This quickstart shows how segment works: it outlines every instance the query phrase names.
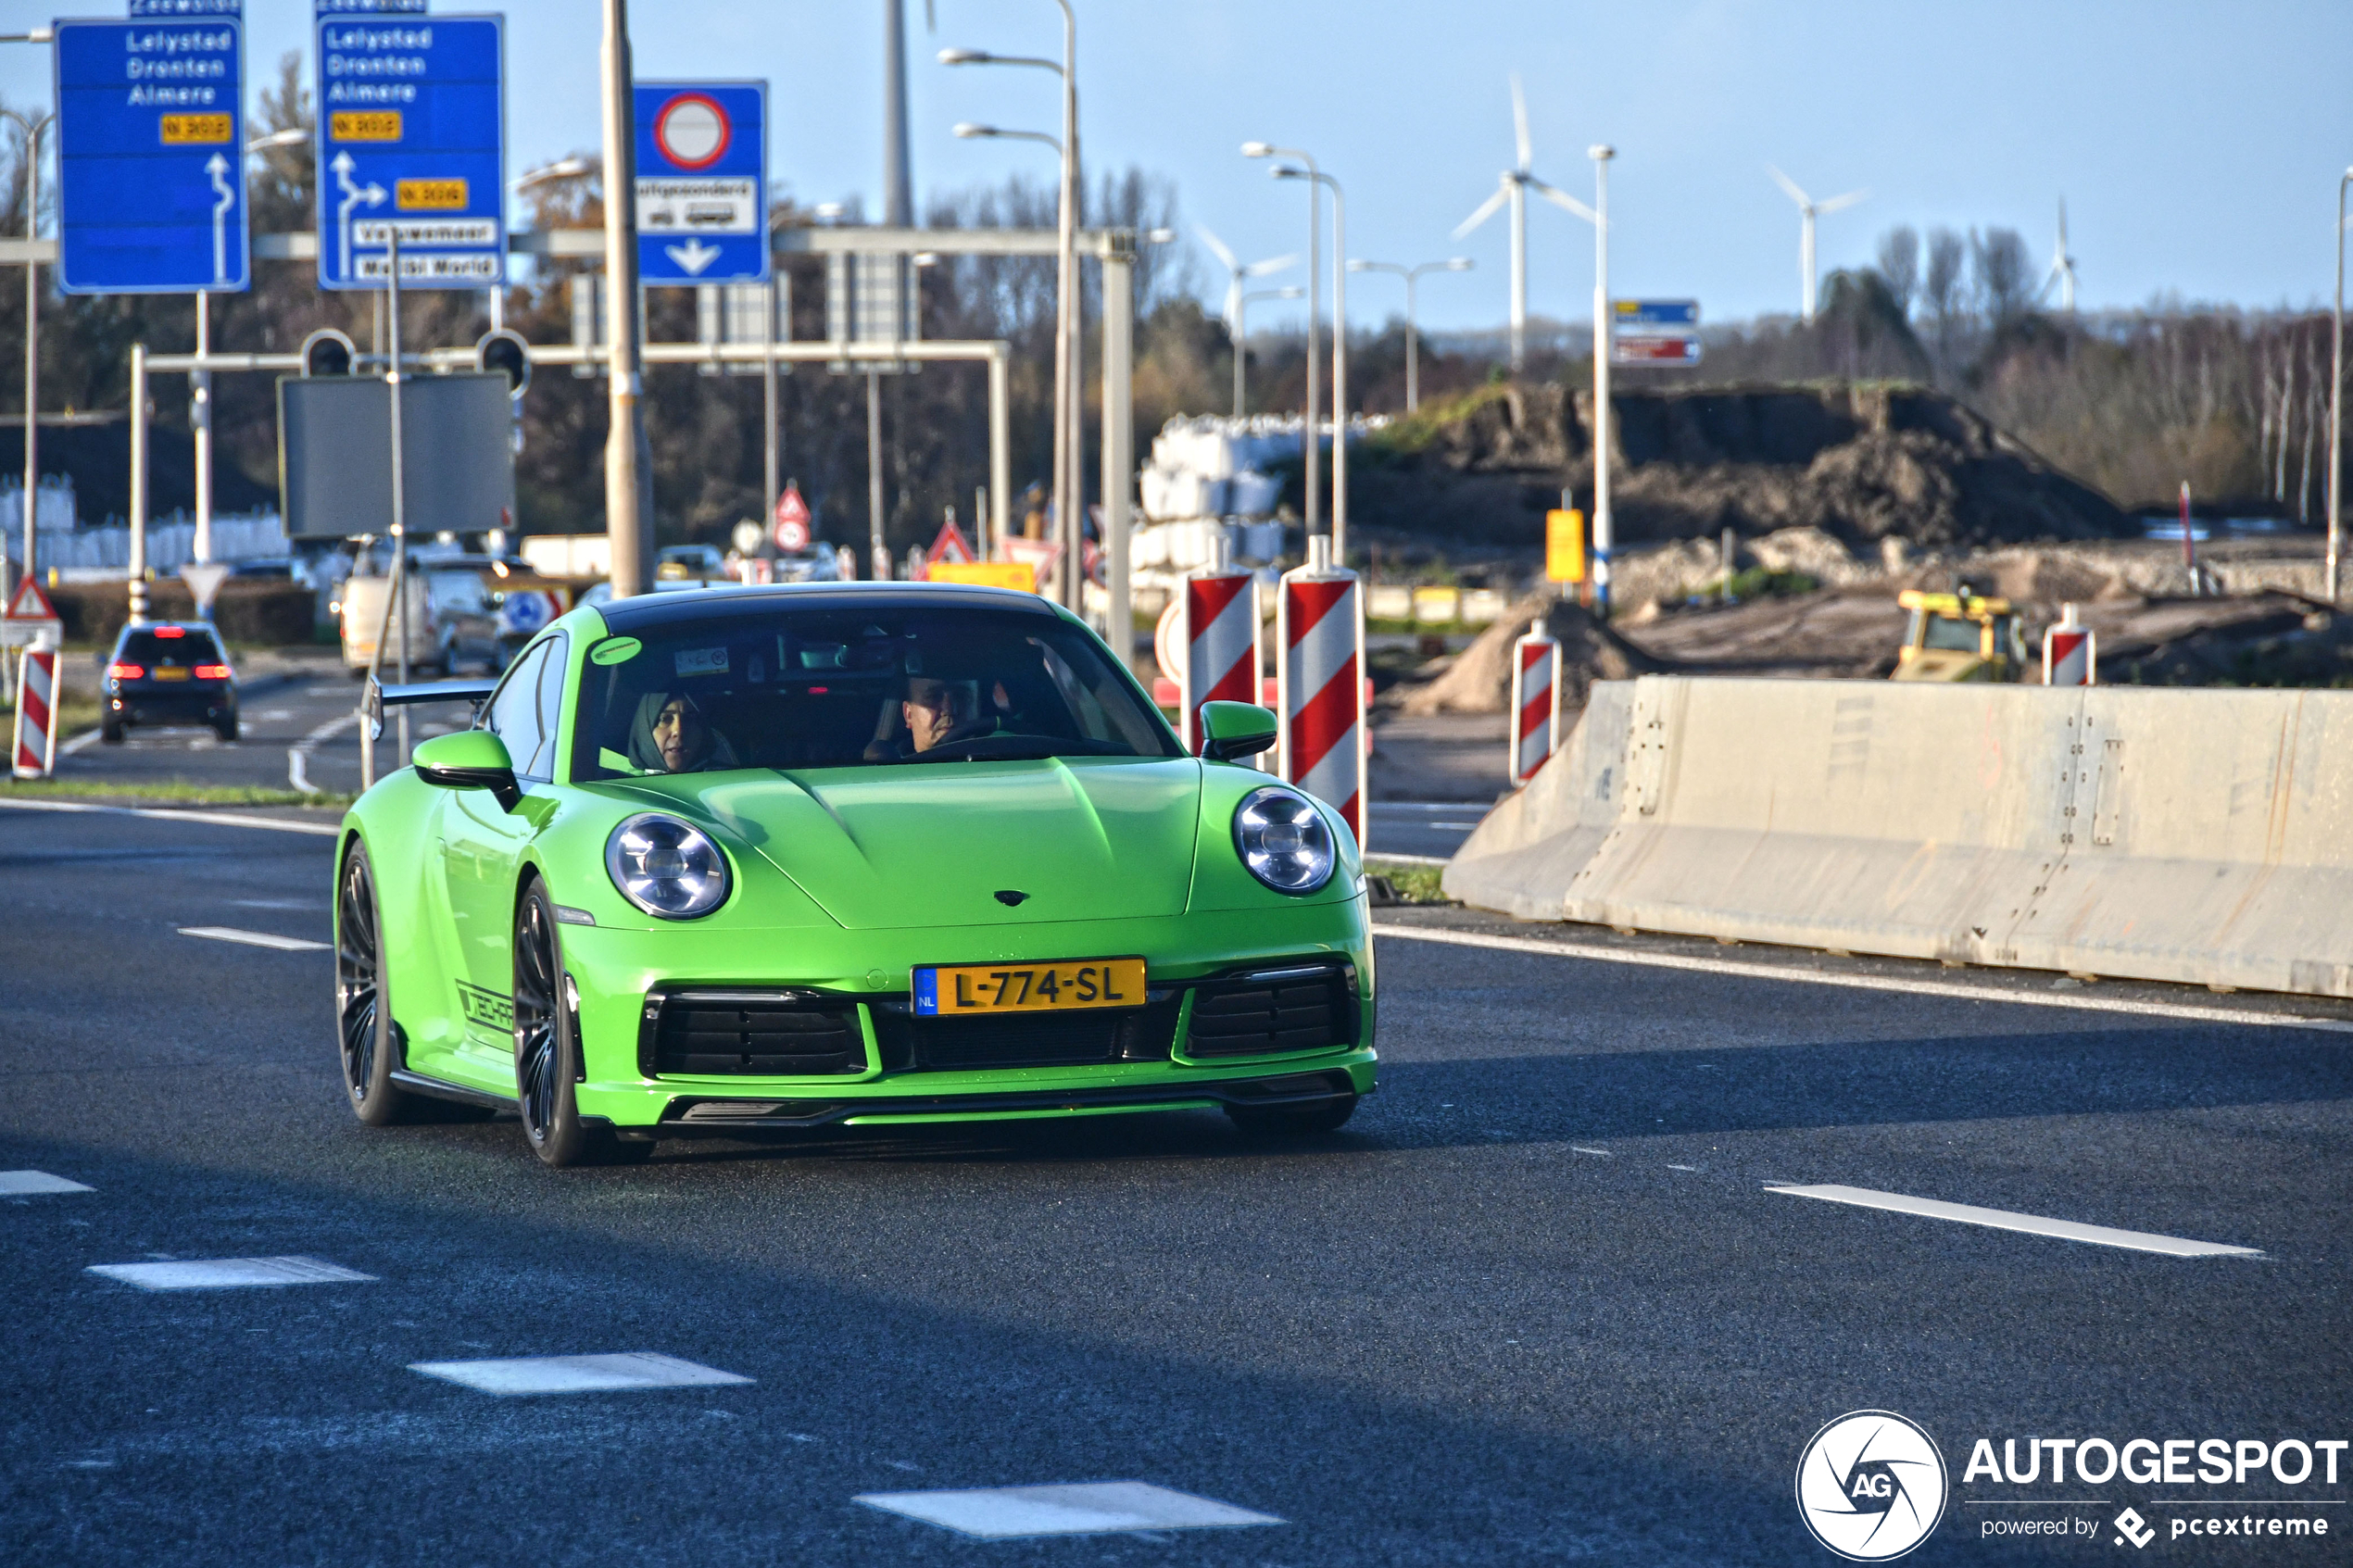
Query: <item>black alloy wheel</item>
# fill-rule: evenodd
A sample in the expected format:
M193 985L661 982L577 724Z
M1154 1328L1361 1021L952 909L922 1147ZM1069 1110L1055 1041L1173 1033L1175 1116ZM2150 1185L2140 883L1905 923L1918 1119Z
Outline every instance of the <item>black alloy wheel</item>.
M518 905L513 947L513 1024L518 1102L527 1140L542 1162L551 1167L636 1161L651 1154L651 1141L621 1141L609 1126L585 1124L578 1114L574 1092L581 1060L574 1015L564 993L564 974L553 907L544 884L535 879L528 884Z
M383 975L381 916L373 884L371 865L364 844L356 837L350 843L337 884L335 933L337 1029L345 1085L353 1112L364 1124L385 1125L418 1119L419 1104L390 1079L399 1058Z

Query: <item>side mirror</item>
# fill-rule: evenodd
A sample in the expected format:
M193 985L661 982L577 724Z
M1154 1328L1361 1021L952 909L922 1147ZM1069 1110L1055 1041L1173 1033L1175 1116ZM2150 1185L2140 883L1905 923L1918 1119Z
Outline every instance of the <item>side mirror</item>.
M510 757L501 738L486 731L468 730L434 737L414 747L411 759L418 776L426 783L450 788L479 788L491 790L503 810L512 811L522 799L522 791L512 769Z
M1232 761L1263 752L1277 745L1279 721L1274 711L1255 705L1227 701L1214 701L1203 704L1201 710L1202 756L1211 760Z

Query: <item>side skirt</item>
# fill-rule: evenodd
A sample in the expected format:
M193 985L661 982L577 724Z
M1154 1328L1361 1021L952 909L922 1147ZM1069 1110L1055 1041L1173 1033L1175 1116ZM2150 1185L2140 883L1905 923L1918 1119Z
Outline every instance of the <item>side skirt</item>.
M514 1098L433 1078L402 1068L394 1070L389 1075L392 1082L407 1092L502 1111L516 1111L519 1104Z

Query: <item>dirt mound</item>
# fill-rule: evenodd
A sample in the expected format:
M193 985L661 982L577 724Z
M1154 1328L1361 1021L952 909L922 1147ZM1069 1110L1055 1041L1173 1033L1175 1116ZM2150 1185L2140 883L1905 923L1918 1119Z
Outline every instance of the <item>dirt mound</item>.
M1699 538L1730 528L1746 536L1791 529L1815 530L1851 547L1895 536L1927 547L2130 535L2138 525L2098 491L2059 471L1954 398L1923 388L1879 384L1613 393L1612 508L1620 542ZM1401 422L1368 442L1352 478L1352 514L1361 525L1464 544L1531 546L1541 541L1542 516L1567 488L1578 505L1590 507L1593 471L1590 391L1507 384Z
M1619 679L1672 669L1671 664L1644 653L1585 609L1544 592L1524 597L1463 651L1441 676L1407 693L1399 707L1406 715L1502 713L1508 708L1512 645L1540 621L1561 644L1565 707L1582 707L1584 687L1592 679Z

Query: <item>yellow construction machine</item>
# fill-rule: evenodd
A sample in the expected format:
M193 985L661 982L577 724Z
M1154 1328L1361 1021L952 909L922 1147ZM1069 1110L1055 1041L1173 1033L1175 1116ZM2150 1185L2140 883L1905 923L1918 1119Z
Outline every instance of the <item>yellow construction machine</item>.
M2028 656L2021 619L2006 599L1984 597L1964 583L1955 593L1942 594L1908 589L1899 593L1899 605L1910 613L1908 626L1892 680L1912 682L2015 682L2021 679Z

